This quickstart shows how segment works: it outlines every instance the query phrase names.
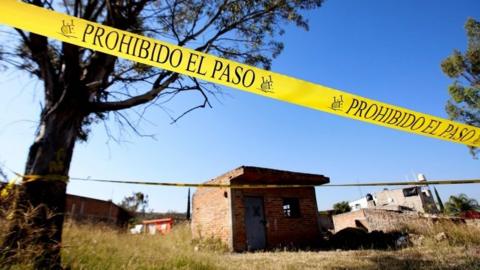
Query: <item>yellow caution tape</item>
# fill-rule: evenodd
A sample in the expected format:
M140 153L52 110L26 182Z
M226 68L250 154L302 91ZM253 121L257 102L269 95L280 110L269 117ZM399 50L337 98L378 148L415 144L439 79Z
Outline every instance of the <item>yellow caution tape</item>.
M480 179L449 180L418 181L408 181L386 182L348 183L350 184L317 184L313 185L299 184L221 184L207 183L201 184L187 183L165 182L134 181L100 179L84 178L70 177L71 180L88 181L112 183L125 184L147 185L158 186L194 187L227 188L256 189L254 188L289 188L312 187L345 187L368 186L391 186L414 185L440 185L463 184L476 184L480 183Z
M109 183L142 185L159 186L186 187L230 188L252 189L259 188L289 188L312 187L346 187L369 186L391 186L414 185L441 185L464 184L476 184L480 183L480 179L445 180L413 181L374 182L337 184L256 184L228 184L206 183L197 184L197 183L162 182L135 180L121 180L103 179L89 178L71 177L59 175L24 175L14 172L17 176L22 178L24 182L31 182L40 180L43 181L60 181L67 182L68 180L87 181Z
M6 198L10 195L13 188L17 183L18 178L13 178L4 186L3 187L0 192L0 199L2 199Z
M68 176L60 175L52 175L54 174L46 175L23 175L12 170L9 170L19 178L22 179L22 182L26 182L43 181L61 181L67 183L68 183L69 178Z
M59 181L67 183L69 179L69 177L68 176L56 175L24 175L26 176L22 176L23 180L23 182L31 182L40 180L41 181Z
M8 197L13 189L14 186L21 183L28 183L36 181L47 181L49 182L54 181L58 181L62 182L66 184L68 183L69 177L68 176L58 175L23 175L11 170L16 176L16 177L10 180L6 185L2 187L0 185L0 199Z
M150 38L120 30L32 5L12 0L3 0L0 12L0 23L83 47L189 76L267 97L350 118L412 133L450 141L480 148L480 128L417 112L369 99L324 86L308 82L243 64Z

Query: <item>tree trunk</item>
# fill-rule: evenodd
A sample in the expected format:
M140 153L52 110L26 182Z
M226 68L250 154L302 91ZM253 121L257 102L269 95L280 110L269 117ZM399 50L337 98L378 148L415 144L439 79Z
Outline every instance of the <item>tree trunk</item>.
M55 106L45 109L42 113L42 118L35 141L30 147L24 175L36 175L45 176L31 182L26 177L17 192L8 233L4 239L2 248L4 259L8 264L9 259L32 260L36 269L61 269L60 253L64 216L67 182L59 180L60 176L68 176L73 151L85 114L79 109L79 105L70 103L69 105Z

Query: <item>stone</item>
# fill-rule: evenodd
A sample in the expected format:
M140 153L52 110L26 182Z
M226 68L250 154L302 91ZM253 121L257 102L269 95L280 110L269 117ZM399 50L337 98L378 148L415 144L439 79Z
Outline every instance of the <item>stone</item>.
M445 232L441 232L435 235L435 240L440 241L446 240L447 238L447 236Z
M414 246L421 246L425 238L423 235L413 234L409 234L408 237L410 243Z

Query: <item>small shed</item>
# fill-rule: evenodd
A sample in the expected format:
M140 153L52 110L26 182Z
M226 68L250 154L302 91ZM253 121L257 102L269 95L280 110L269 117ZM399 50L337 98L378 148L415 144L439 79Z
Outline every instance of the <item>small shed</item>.
M161 219L147 220L142 221L143 227L144 225L146 229L145 231L153 235L158 233L159 234L164 235L170 232L172 228L173 224L173 219L171 218L165 218Z
M173 226L173 218L163 218L161 219L144 220L143 219L142 224L138 224L134 225L134 227L130 229L130 233L132 234L136 234L147 233L152 235L159 234L164 235L170 232Z
M305 187L285 188L219 188L201 187L194 193L192 202L193 206L191 229L194 238L215 238L220 240L228 246L232 251L242 251L268 249L286 247L299 248L316 246L320 240L320 232L316 199L314 185L329 183L329 178L322 175L294 172L247 166L242 166L207 182L211 184L243 184L306 185Z

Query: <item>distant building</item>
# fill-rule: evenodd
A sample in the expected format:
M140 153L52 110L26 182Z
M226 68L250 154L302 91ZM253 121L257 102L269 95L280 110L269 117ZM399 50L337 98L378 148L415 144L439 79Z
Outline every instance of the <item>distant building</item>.
M381 192L376 193L376 206L383 206L396 205L406 207L419 212L426 213L431 213L433 214L438 213L438 210L432 195L428 187L413 186L405 188L392 190L385 190Z
M66 196L65 217L80 222L100 222L115 225L121 227L127 226L129 221L133 216L133 214L119 206L115 204L111 201L107 201L91 198L68 194Z
M465 219L476 219L480 220L480 211L470 210L469 210L461 213L460 216L461 217Z
M147 233L152 235L159 234L164 235L170 232L173 226L174 221L173 218L164 218L162 219L144 220L143 219L142 224L135 224L133 228L130 229L130 233L134 234Z
M76 195L66 194L65 219L69 219L81 222L100 222L121 227L126 227L129 221L133 216L133 214L110 201L107 201L91 198ZM0 192L6 185L6 183L0 182ZM8 207L4 205L0 207Z
M353 211L369 208L394 209L400 208L404 210L411 210L426 213L437 214L438 210L432 195L428 187L414 186L390 190L386 189L382 191L374 193L373 195L369 194L362 198L348 203Z
M410 186L408 187L390 190L386 189L373 194L368 194L361 199L350 202L351 212L341 214L332 216L334 227L337 232L348 227L353 227L362 228L369 231L378 230L387 232L401 229L405 224L413 222L425 222L424 216L431 214L439 214L438 209L428 186ZM418 177L419 182L426 181L425 177L421 173Z
M326 232L330 231L330 232L334 231L333 215L335 214L335 210L325 210L323 211L319 211L319 224L321 232Z
M220 240L228 246L232 251L240 251L266 249L281 247L302 247L315 246L321 238L315 190L313 186L305 187L283 188L198 188L193 197L193 210L191 227L194 238L215 238ZM210 184L264 184L287 185L293 184L308 185L316 185L328 183L330 178L320 175L292 172L262 168L243 166L228 172L208 182Z
M351 211L355 211L360 209L369 208L376 206L375 197L374 198L371 194L367 194L366 196L354 201L348 203L351 209Z

